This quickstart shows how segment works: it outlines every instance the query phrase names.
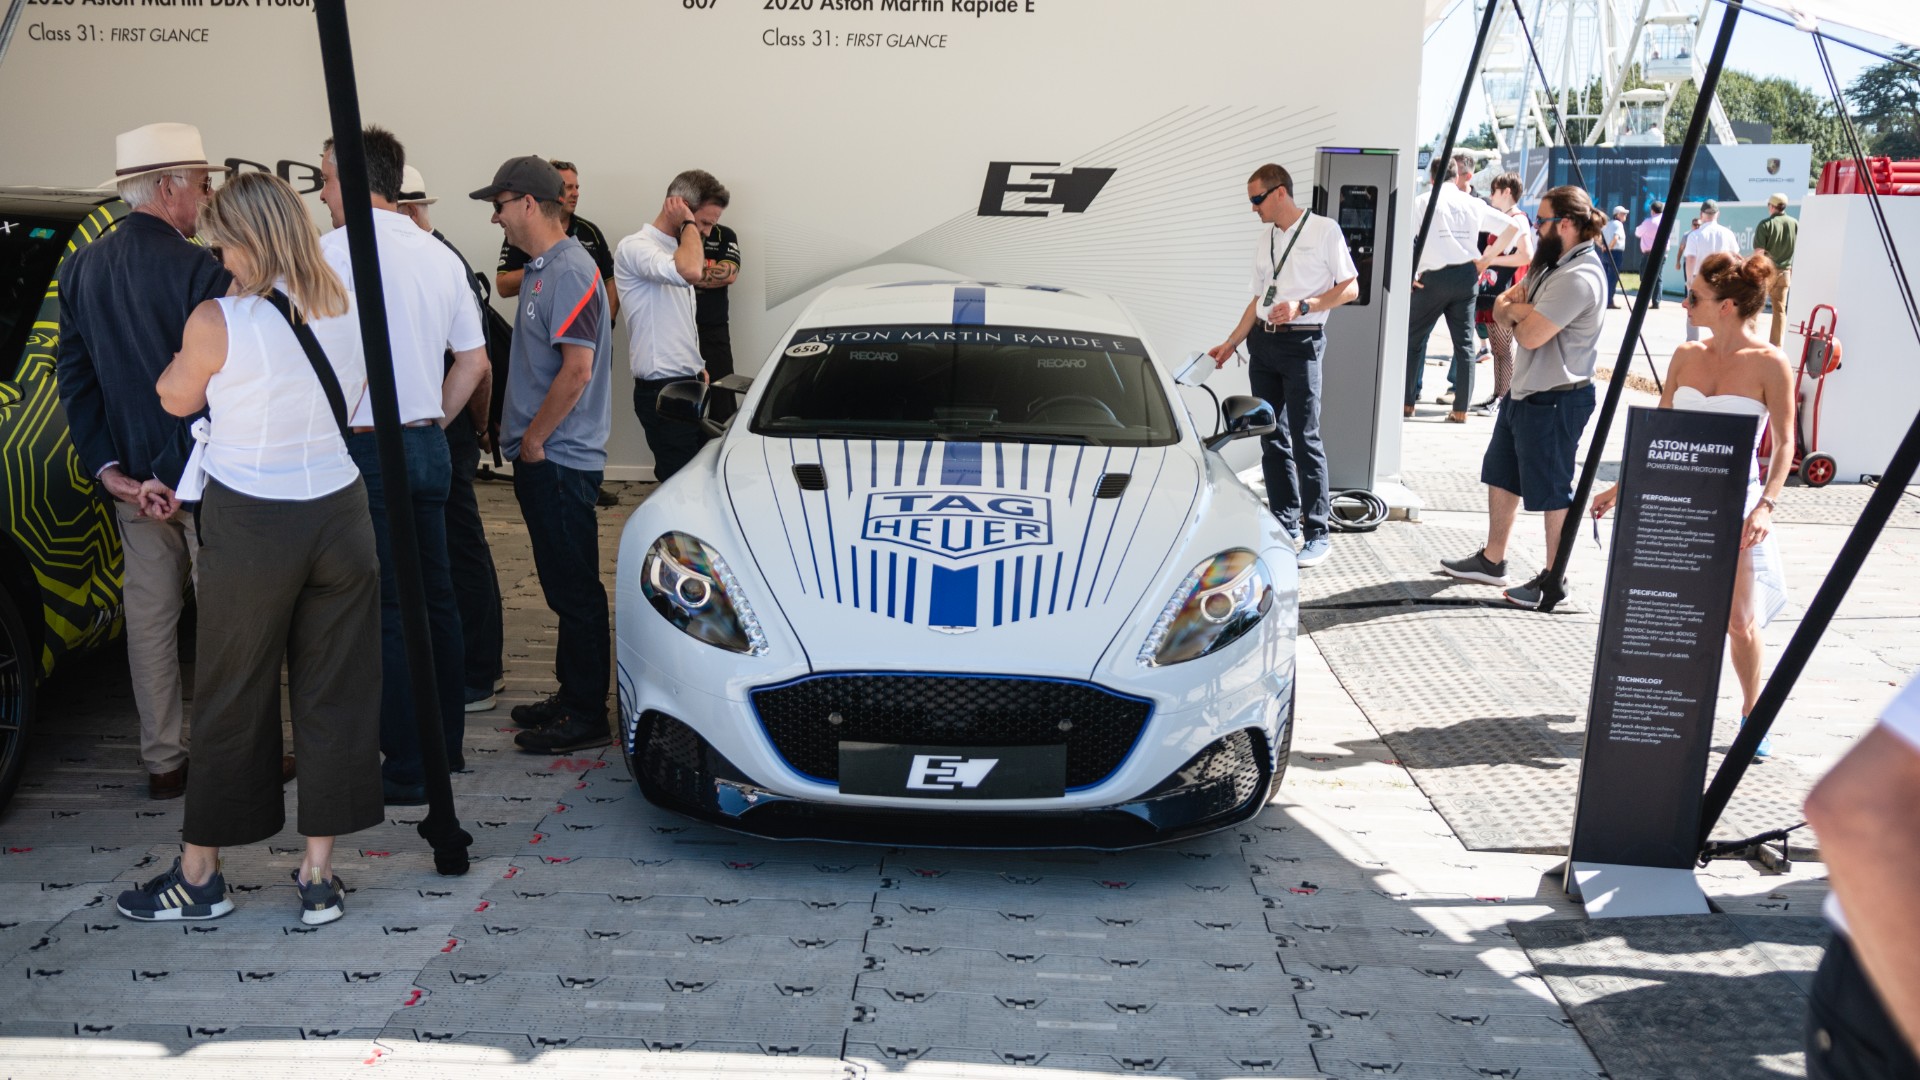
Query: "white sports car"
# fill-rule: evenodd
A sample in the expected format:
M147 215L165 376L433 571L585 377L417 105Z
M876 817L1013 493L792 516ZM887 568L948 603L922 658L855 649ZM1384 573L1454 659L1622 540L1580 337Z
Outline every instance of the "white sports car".
M1228 398L1220 419L1197 423L1123 309L1105 297L1067 290L947 282L832 289L813 303L779 344L724 434L703 418L706 387L676 383L661 395L662 413L706 425L718 436L631 515L620 544L616 610L623 747L631 772L652 802L758 835L916 845L1125 848L1210 831L1254 816L1284 774L1291 732L1298 593L1293 549L1280 525L1213 449L1273 430L1274 410L1256 398Z

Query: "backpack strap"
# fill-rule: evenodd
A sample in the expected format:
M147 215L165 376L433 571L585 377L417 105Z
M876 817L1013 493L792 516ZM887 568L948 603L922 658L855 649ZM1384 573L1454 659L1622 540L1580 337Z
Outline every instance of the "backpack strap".
M321 385L333 413L343 442L350 442L350 425L343 390L333 369L309 324L295 318L289 298L277 288L266 298L286 320L306 355Z

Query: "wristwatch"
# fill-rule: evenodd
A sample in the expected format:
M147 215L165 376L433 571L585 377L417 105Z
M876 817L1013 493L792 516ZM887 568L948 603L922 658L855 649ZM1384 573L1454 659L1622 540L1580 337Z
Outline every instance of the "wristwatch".
M1308 314L1312 311L1312 298L1304 298L1298 301L1298 316L1304 316Z
M1771 512L1777 512L1777 505L1773 499L1762 495L1756 501L1756 508L1762 506L1766 507Z

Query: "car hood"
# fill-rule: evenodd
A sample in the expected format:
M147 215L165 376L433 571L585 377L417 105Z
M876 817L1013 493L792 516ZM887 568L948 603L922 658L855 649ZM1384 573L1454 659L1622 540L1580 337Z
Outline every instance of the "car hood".
M1049 444L768 438L750 435L728 446L721 469L733 513L772 596L798 634L814 670L1016 671L1070 678L1087 678L1194 519L1204 474L1196 455L1183 445L1119 448Z

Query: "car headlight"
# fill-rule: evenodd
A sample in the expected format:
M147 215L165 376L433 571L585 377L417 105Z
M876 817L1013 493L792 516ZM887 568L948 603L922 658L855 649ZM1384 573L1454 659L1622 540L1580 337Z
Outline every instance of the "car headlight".
M688 635L719 648L752 656L766 655L768 644L751 606L725 560L711 546L686 533L670 532L656 540L643 560L640 589L655 611Z
M1167 666L1203 657L1229 645L1256 627L1275 602L1269 573L1254 552L1236 548L1216 555L1194 568L1180 584L1158 618L1139 653L1138 659L1143 667Z

